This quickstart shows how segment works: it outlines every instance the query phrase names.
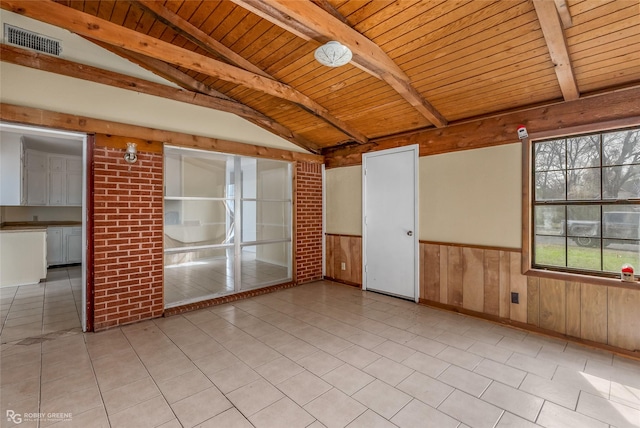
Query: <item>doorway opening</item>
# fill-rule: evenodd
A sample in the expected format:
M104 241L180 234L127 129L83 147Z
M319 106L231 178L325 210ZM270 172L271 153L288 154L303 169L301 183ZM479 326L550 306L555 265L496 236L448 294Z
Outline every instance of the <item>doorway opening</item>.
M3 246L11 245L12 239L24 244L32 241L34 246L21 246L17 252L3 251L0 270L10 273L2 275L0 286L1 341L4 343L72 331L86 331L88 326L87 311L87 261L88 253L87 236L88 138L86 134L2 122L0 126L0 172L2 184L0 191L0 239ZM37 269L26 268L22 261L28 261Z
M409 146L363 154L363 161L363 289L418 301L419 297L418 218L418 145Z

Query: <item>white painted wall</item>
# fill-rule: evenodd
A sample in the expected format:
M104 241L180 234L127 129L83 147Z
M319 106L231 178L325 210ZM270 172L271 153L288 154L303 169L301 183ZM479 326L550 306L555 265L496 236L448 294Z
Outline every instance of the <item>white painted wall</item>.
M423 157L419 158L420 239L439 242L519 248L521 244L521 149L520 143ZM327 169L326 174L327 204L326 233L361 235L362 206L361 201L361 166Z
M303 152L301 148L235 115L166 99L37 70L0 62L0 98L1 102L141 126L196 135ZM4 22L62 40L64 58L153 81L175 86L142 68L107 51L67 31L2 10L0 14L0 25Z

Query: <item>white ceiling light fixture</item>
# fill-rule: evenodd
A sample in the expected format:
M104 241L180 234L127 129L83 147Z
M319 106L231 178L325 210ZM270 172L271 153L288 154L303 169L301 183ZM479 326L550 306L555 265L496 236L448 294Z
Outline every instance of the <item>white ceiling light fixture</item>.
M336 41L330 41L315 50L314 56L317 61L323 65L331 67L338 67L346 64L352 60L352 53L349 48Z

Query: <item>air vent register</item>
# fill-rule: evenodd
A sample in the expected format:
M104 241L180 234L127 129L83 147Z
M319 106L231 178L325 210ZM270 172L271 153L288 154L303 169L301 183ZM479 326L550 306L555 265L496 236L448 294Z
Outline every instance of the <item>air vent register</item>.
M61 41L33 32L4 23L4 37L5 43L21 47L56 56L60 56L62 51Z

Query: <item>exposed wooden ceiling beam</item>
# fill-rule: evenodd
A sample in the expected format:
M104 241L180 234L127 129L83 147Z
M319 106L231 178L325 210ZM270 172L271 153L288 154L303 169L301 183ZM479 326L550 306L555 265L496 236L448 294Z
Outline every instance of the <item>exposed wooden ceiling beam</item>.
M329 0L311 0L312 2L333 16L338 19L343 23L348 25L348 22L346 18L335 8L327 1Z
M188 90L181 90L157 83L86 65L4 44L0 44L0 51L3 62L10 63L66 76L98 83L155 96L235 114L258 125L279 136L313 153L318 153L320 149L317 145L307 141L267 116L233 100L195 92Z
M167 63L141 54L139 54L98 41L88 38L86 39L100 46L104 49L108 50L135 63L161 77L176 84L181 87L190 91L194 91L214 97L228 100L240 104L235 100L217 91Z
M265 3L260 0L230 0L234 3L264 19L307 41L315 39L321 35L301 23L292 19L286 14L268 4Z
M373 139L366 145L338 147L323 150L325 165L329 168L361 164L363 153L415 144L419 145L420 156L432 155L509 144L518 142L517 127L522 124L526 125L529 133L537 138L546 138L563 135L563 129L571 128L573 132L587 132L593 129L594 124L613 124L609 129L637 125L640 121L640 86L605 93L585 96L577 100L536 107L460 123L454 123L443 129L429 129L394 137Z
M271 79L273 79L273 77L238 54L199 29L177 14L165 7L161 2L148 0L137 0L133 3L141 7L145 11L151 14L157 19L164 23L177 33L181 35L208 52L223 59L232 64L244 69Z
M276 0L230 0L235 3L306 40L314 40L321 43L331 40L336 40L350 48L353 54L352 63L361 69L386 82L427 119L437 127L443 127L447 125L447 120L426 100L413 87L409 78L400 68L379 46L332 14L319 7L312 2L304 1Z
M554 68L564 99L567 101L578 99L580 95L572 66L564 33L556 5L553 0L533 0L534 5L549 52Z
M197 80L166 63L149 57L119 48L97 41L93 42L114 53L125 58L189 91L193 91L213 97L225 99L243 106L252 113L251 117L244 117L245 119L270 132L275 134L292 143L304 149L316 154L320 153L320 147L315 143L292 131L283 125L269 117L209 87Z
M571 15L566 0L554 0L558 13L563 24L564 29L570 28L573 24Z
M82 12L50 1L33 1L25 2L10 0L0 0L0 8L59 27L80 35L94 39L179 66L183 67L286 100L291 102L328 123L359 143L365 143L369 140L365 135L341 120L330 114L328 110L310 98L290 86L255 73L244 70L206 56L195 53L149 36Z

